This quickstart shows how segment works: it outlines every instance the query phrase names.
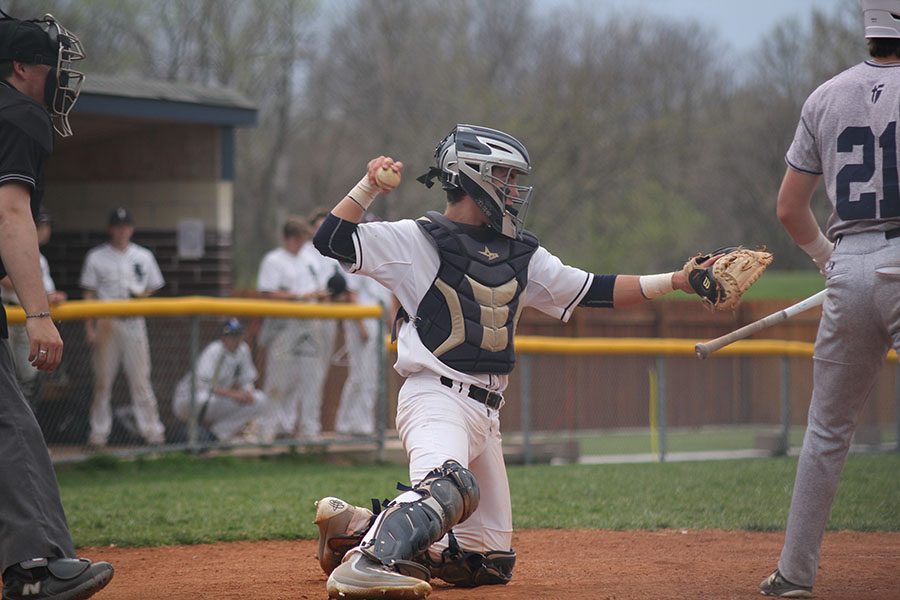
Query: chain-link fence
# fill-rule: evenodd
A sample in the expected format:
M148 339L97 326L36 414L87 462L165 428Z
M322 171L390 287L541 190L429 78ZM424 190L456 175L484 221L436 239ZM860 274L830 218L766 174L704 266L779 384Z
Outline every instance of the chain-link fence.
M674 340L646 340L642 351L632 354L599 350L594 354L561 355L538 351L521 354L517 369L503 414L506 443L517 450L511 456L524 462L577 460L591 463L660 460L734 458L783 454L800 449L812 390L812 357L796 356L798 343L784 343L785 355L734 354L701 361L684 351L674 352L663 345ZM854 443L862 450L900 449L897 414L900 403L900 371L894 358L883 368L859 420ZM776 347L783 342L766 340L766 344Z
M386 340L379 307L315 305L240 299L182 298L110 303L72 302L54 309L65 344L65 359L57 372L25 375L23 386L57 462L80 460L99 451L125 456L152 451L189 449L295 447L328 451L355 450L383 457L384 448L398 448L394 423L397 391L402 381L391 368L394 355ZM507 458L512 462L580 461L585 462L676 459L684 452L693 457L725 457L783 453L800 446L811 389L811 345L766 340L770 350L745 352L743 342L708 360L697 361L688 340L519 337L519 361L510 381L502 416ZM871 448L897 448L900 387L896 357L892 353L859 420L855 443ZM11 343L14 353L27 353L20 326L12 325ZM240 315L240 324L228 321L230 315Z
M40 373L27 365L28 343L22 325L11 324L11 351L21 358L16 372L57 462L79 460L98 452L127 456L151 451L232 447L305 446L360 444L376 450L383 447L385 436L385 347L379 307L298 305L280 302L192 298L115 302L72 302L53 310L65 344L64 361L54 373ZM299 313L296 319L278 315L279 307L283 314ZM19 319L12 310L13 324Z

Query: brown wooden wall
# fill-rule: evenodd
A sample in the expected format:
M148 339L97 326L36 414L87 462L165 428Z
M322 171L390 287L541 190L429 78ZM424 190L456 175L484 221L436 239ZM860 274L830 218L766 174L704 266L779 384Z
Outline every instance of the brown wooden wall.
M530 371L532 408L532 430L565 430L646 427L649 422L649 370L656 366L653 357L571 357L522 355L512 376L502 415L505 432L521 430L521 379L525 360ZM780 358L716 357L703 361L690 357L666 359L668 427L720 425L765 424L777 425L781 422L782 362ZM664 337L685 338L699 341L714 338L785 307L795 301L746 301L735 313L714 313L704 309L698 302L674 300L615 310L578 310L567 325L536 312L525 313L519 327L519 334L571 337ZM897 364L885 366L861 419L862 425L895 423L897 400ZM790 358L790 380L791 420L794 425L804 425L812 388L812 360L804 358ZM753 337L814 342L821 310L816 308ZM332 425L346 369L333 366L326 385L323 413L325 430ZM391 427L401 378L391 369L389 373L389 414Z

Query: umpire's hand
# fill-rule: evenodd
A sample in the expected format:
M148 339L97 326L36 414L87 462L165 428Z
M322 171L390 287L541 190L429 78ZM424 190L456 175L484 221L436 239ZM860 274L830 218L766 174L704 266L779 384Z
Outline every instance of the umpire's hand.
M26 318L26 329L30 342L30 352L28 358L29 362L37 369L43 371L54 371L62 360L63 352L63 342L55 325L50 317Z

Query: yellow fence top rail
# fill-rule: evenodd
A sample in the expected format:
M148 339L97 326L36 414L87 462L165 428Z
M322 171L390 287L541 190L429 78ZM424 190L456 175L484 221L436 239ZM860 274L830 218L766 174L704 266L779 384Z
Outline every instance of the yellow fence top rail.
M381 316L381 307L341 303L330 304L305 303L279 300L236 298L220 298L200 296L188 296L176 298L150 298L114 301L73 301L62 303L51 308L52 318L57 321L80 320L92 318L146 316L154 317L207 315L249 317L267 316L297 318L326 318L357 319ZM22 324L25 319L23 310L18 307L6 307L10 324Z
M116 301L70 301L51 307L52 318L57 321L80 320L93 318L142 316L157 317L178 317L208 315L217 316L348 319L359 319L382 316L382 308L376 305L368 306L341 303L323 304L261 299L189 296L176 298L152 298ZM530 336L516 336L517 352L533 354L590 355L695 356L694 344L706 340L642 338L585 338ZM710 358L741 356L787 356L812 357L814 344L805 342L761 339L740 340L712 354ZM6 307L9 324L21 324L25 322L24 311L19 307ZM891 350L887 361L898 363L897 352Z
M694 345L702 340L666 338L571 338L532 336L517 336L516 341L517 352L540 354L575 355L638 355L661 356L696 356ZM756 340L740 340L715 352L709 358L741 356L789 356L812 357L814 345L807 342L761 339ZM890 362L897 362L898 358L896 352L892 350L887 357Z

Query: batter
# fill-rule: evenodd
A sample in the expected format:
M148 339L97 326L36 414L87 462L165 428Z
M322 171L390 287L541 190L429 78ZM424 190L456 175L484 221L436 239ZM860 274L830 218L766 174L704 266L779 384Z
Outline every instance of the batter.
M760 584L762 594L785 597L811 597L818 566L822 538L858 418L891 346L900 350L900 190L898 186L897 127L900 112L900 0L862 0L866 34L872 59L844 71L819 87L806 99L794 139L785 157L788 166L779 193L777 208L780 220L795 242L809 254L826 278L827 295L814 349L813 391L787 524L785 542L776 571ZM822 178L833 210L824 235L810 210L811 196Z

